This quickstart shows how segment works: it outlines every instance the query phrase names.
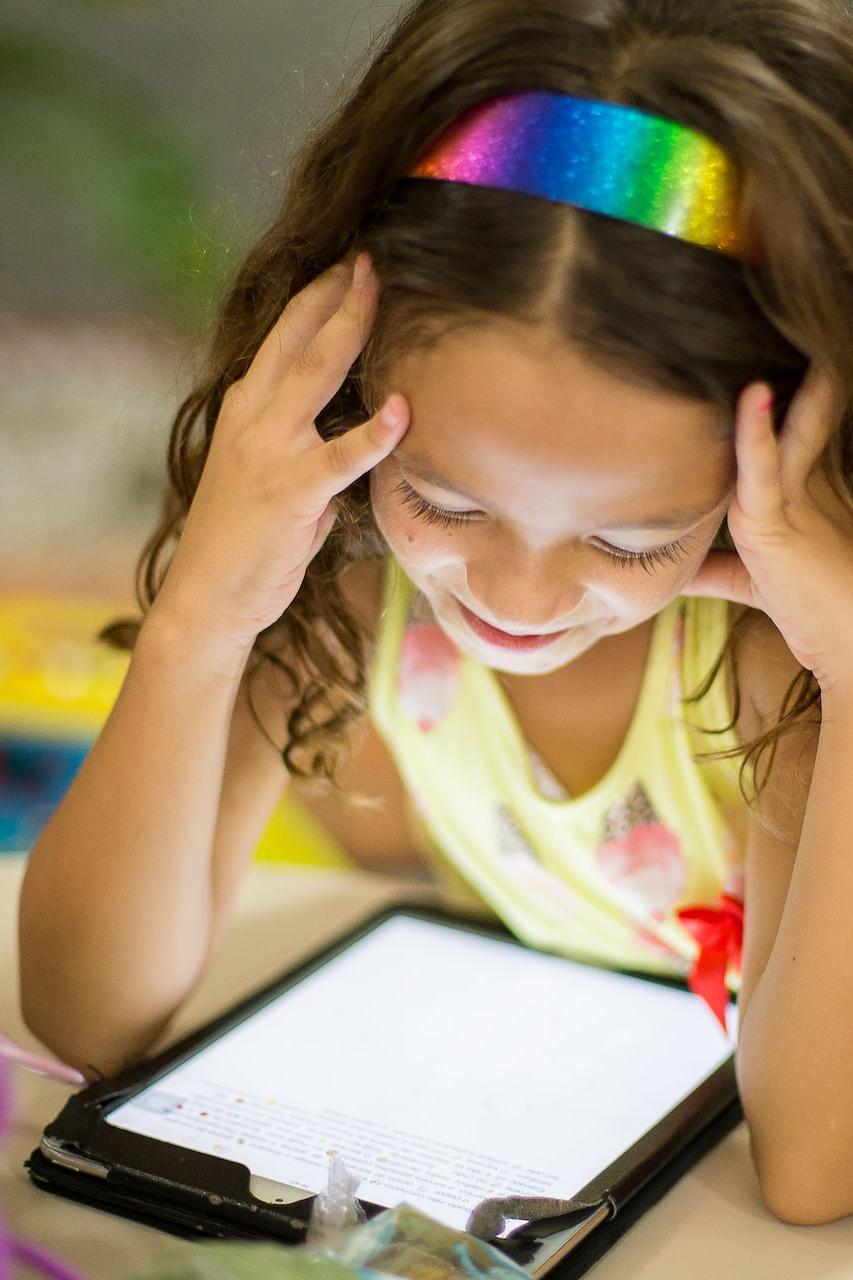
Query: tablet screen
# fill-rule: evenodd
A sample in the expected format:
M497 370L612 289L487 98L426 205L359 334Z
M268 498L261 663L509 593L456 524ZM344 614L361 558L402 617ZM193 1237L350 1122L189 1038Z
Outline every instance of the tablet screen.
M316 1193L326 1185L330 1153L338 1152L358 1182L357 1197L386 1207L406 1201L452 1227L463 1228L474 1205L491 1196L574 1196L733 1054L734 1043L694 993L586 965L449 925L401 914L385 920L313 972L113 1110L105 1119L121 1129L244 1163L253 1174ZM736 1006L729 1003L729 1028L736 1028Z

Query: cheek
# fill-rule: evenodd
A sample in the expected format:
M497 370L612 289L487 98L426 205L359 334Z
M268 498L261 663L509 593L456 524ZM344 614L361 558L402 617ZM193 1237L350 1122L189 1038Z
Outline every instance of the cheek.
M667 574L667 582L670 589L670 596L682 594L684 588L690 584L699 571L708 556L715 534L710 534L699 542L697 548L688 555L683 558L678 567Z
M455 532L422 520L406 505L394 491L395 479L384 476L380 466L372 470L370 478L370 495L375 520L387 543L401 561L424 563L451 558L451 547L455 540Z
M610 566L606 562L596 568L594 582L591 574L589 581L600 598L609 602L615 615L625 617L640 615L645 619L658 613L682 593L685 586L691 582L704 560L707 551L701 549L681 559L677 565L664 562L647 570L640 566Z
M679 593L673 588L670 578L664 574L647 574L640 568L631 568L624 571L617 565L615 575L606 568L601 570L594 588L601 599L609 601L612 605L612 611L616 617L643 619L654 615L667 605Z

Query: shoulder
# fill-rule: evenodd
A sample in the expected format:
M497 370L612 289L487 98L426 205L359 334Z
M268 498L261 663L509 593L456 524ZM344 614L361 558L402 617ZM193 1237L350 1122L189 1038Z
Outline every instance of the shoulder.
M787 864L794 856L809 794L820 735L820 703L790 722L767 746L756 763L755 783L758 793L751 808L752 823L750 844L753 862L760 858L775 861L778 866ZM742 744L747 745L773 731L791 705L785 701L793 682L804 671L775 625L765 614L755 611L755 616L746 622L738 659L738 679L741 692L741 703L738 727Z
M792 683L804 670L791 652L784 637L770 618L761 611L743 606L732 606L732 623L743 618L736 648L737 675L741 696L741 705L738 725L743 741L750 741L774 726L780 718L785 698Z

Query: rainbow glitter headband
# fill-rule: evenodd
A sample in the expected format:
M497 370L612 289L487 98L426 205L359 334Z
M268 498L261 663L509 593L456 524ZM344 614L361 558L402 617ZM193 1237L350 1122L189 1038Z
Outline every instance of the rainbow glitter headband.
M675 122L624 105L548 92L531 91L504 95L481 103L463 113L418 160L408 177L442 180L528 194L635 223L741 260L759 261L758 246L739 230L740 183L734 162L713 139Z

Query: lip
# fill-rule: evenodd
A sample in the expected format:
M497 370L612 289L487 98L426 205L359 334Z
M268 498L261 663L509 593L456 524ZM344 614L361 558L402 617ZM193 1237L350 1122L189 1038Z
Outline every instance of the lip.
M561 637L567 634L567 630L545 634L520 636L510 634L493 627L474 614L457 600L458 608L469 627L477 636L491 644L504 649L526 652L538 650L553 644Z

